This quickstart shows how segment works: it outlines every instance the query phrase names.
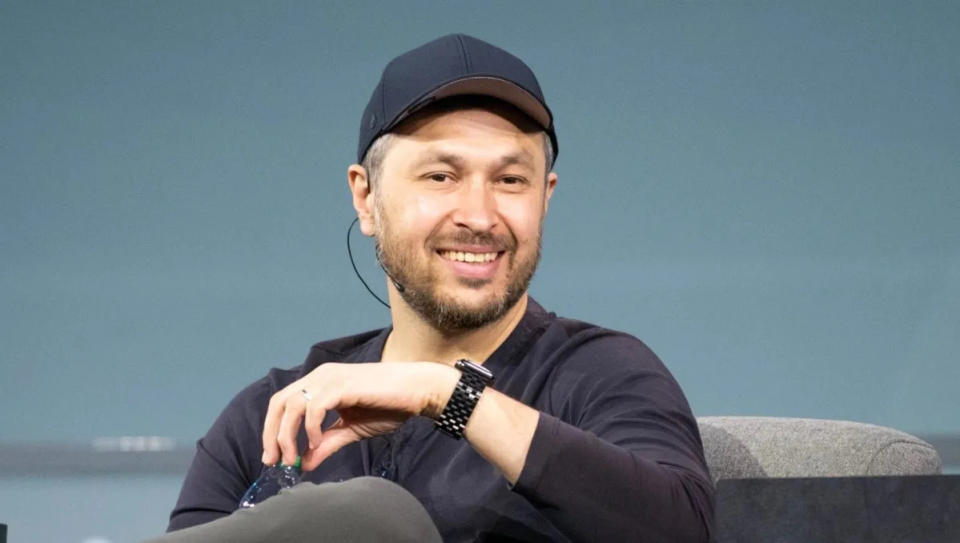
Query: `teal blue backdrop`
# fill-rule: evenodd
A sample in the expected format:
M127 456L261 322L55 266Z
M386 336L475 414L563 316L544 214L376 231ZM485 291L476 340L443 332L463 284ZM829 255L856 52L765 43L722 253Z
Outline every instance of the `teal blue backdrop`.
M22 444L70 452L106 442L103 437L152 435L163 446L190 447L236 392L274 366L296 366L316 341L386 325L389 315L354 278L343 243L352 214L346 182L362 110L385 62L399 53L448 32L468 32L518 54L535 69L555 114L561 150L556 169L560 179L545 227L544 257L531 291L542 304L561 314L627 331L645 340L676 374L697 415L733 414L836 418L884 424L915 433L960 435L960 54L960 2L247 2L141 1L53 2L0 0L0 450L13 468L0 471L0 521L10 524L10 541L107 543L137 540L162 531L182 473L74 477L20 471L36 460ZM381 294L386 288L368 240L355 236L360 269Z
M360 2L5 2L0 7L0 441L84 441L103 436L160 435L188 444L202 434L233 394L272 367L297 365L312 342L385 325L389 315L353 277L343 241L352 215L344 172L354 154L359 115L384 65L393 55L447 32L468 32L517 53L535 69L556 116L560 144L559 183L547 219L543 261L531 291L542 304L561 314L631 332L648 343L678 376L696 413L826 417L872 422L920 433L960 433L960 211L960 63L960 4L953 2L623 2ZM356 236L361 271L384 292L368 239Z

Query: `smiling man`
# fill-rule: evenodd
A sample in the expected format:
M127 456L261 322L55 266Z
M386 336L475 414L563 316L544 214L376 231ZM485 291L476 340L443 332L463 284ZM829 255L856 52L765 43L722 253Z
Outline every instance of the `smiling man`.
M362 118L357 163L348 167L348 182L362 233L376 239L377 254L387 276L392 324L386 328L315 344L303 365L287 370L275 369L237 395L200 442L163 541L517 540L522 541L708 541L712 519L712 489L695 420L679 386L654 354L634 336L550 314L528 295L528 286L539 261L543 224L558 179L552 168L558 147L553 121L533 72L521 61L503 50L469 36L450 34L401 55L388 64ZM251 509L232 514L247 487L271 464L294 462L301 455L305 482Z

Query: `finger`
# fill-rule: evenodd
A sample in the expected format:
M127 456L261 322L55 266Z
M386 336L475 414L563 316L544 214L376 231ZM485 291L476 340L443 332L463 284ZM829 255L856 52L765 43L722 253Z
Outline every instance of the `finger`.
M304 428L305 428L308 440L308 449L314 449L319 444L323 433L322 426L327 411L323 407L322 403L317 398L313 398L312 401L307 401L304 422Z
M325 431L317 447L307 452L301 459L301 468L305 471L311 471L321 464L326 459L346 445L360 440L360 437L351 429L345 426L341 426L341 421L339 421Z
M277 438L286 400L289 393L288 389L283 389L273 395L270 400L264 422L264 426L262 437L263 454L261 459L264 464L271 465L276 464L280 459L280 453Z
M304 413L306 404L306 399L300 394L290 394L284 403L284 410L281 418L278 432L276 435L276 442L280 449L281 460L284 464L293 465L296 461L298 454L298 449L296 439Z

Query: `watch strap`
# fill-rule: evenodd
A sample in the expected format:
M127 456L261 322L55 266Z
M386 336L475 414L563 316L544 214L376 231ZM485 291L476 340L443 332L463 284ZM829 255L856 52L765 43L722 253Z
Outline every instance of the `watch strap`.
M493 382L493 375L489 370L469 360L461 359L456 362L455 367L461 371L461 376L452 394L439 418L435 420L436 427L448 435L456 439L462 439L467 423L483 393L485 387Z

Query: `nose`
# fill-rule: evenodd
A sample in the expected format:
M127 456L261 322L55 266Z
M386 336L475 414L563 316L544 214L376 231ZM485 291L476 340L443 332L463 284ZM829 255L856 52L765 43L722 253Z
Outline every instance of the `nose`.
M483 180L477 179L463 183L459 192L457 205L452 217L456 225L465 227L475 232L491 231L497 223L497 204L494 190Z

